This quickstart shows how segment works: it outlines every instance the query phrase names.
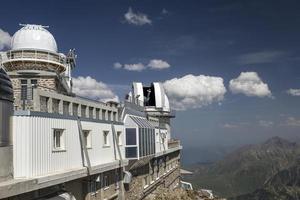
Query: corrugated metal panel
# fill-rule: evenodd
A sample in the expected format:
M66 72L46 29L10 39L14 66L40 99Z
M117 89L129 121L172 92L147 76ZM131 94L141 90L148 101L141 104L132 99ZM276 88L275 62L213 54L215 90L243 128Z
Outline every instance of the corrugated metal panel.
M81 149L77 124L76 120L50 118L26 116L14 116L13 119L14 155L14 175L16 178L41 176L61 171L82 167ZM91 122L84 122L83 120L82 125L83 130L89 130L92 135L92 148L87 150L88 151L92 166L103 164L114 161L113 138L110 124L106 124ZM53 151L53 129L64 129L65 145L65 151ZM110 146L103 146L103 131L109 131L109 142ZM122 132L122 144L124 144L124 127L121 125L115 125L115 129ZM124 158L124 146L121 146L121 151Z

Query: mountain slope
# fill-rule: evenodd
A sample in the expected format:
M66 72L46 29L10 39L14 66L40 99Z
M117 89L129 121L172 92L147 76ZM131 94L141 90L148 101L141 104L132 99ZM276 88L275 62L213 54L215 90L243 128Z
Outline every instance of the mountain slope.
M242 195L235 198L232 198L232 200L299 200L300 198L300 162L298 161L297 163L290 167L286 169L282 170L276 174L263 185L265 186L261 189L259 189L254 192L250 194Z
M250 193L263 186L266 181L278 172L290 166L300 153L299 146L295 143L293 143L278 137L274 137L263 143L258 145L250 145L240 148L224 158L223 160L209 166L198 166L195 174L186 180L192 182L195 188L205 188L212 189L218 196L229 197Z

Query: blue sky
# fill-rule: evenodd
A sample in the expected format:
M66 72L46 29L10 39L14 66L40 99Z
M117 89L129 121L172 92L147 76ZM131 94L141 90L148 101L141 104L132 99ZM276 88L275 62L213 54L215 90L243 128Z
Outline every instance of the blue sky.
M274 135L278 135L294 140L299 138L300 118L300 91L294 90L288 95L287 90L300 88L300 39L300 5L299 1L231 1L213 0L207 1L191 0L181 1L177 0L167 1L162 0L78 1L53 1L42 2L38 1L5 1L1 3L1 12L0 29L12 35L20 28L17 24L22 23L49 25L49 30L55 37L60 52L67 52L69 48L75 48L78 54L77 67L74 72L74 76L90 76L98 82L103 83L105 88L122 98L129 88L132 81L139 81L149 84L150 82L172 80L170 88L172 98L184 105L184 110L178 112L174 124L173 132L176 137L181 139L186 148L202 148L229 147L249 143L259 142ZM174 91L181 82L191 88L191 92L201 89L184 99L182 91ZM189 73L196 80L181 79ZM141 71L129 71L133 67L141 67ZM120 69L114 68L114 62L122 65ZM212 77L222 78L223 83L217 82ZM237 81L230 88L229 83L233 78ZM149 65L150 60L157 60L156 65ZM219 83L219 87L206 91L205 88L212 88ZM251 74L239 75L243 72L256 72ZM207 93L201 93L202 87ZM222 92L222 85L227 89ZM198 78L203 74L206 78ZM252 87L254 83L258 87Z

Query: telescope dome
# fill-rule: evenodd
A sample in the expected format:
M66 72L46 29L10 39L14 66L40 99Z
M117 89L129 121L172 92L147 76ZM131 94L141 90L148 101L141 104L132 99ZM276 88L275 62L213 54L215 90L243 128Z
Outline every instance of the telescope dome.
M57 53L57 45L55 39L51 33L47 30L46 30L44 26L38 25L27 24L15 33L12 38L11 44L12 50L22 50L27 49L38 50L42 50Z

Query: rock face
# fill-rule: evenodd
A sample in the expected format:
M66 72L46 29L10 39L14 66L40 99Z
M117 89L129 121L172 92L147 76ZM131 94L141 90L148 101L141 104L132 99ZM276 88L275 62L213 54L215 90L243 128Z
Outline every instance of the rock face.
M237 150L230 154L221 161L207 166L199 166L194 175L186 180L193 183L194 188L206 188L211 189L218 195L224 197L232 197L253 192L257 189L263 187L264 183L280 171L285 169L291 166L300 154L300 148L297 144L278 137L274 137L259 145L248 145Z
M244 195L239 196L235 198L232 198L232 200L296 200L300 199L300 163L298 160L293 166L286 169L280 171L265 183L263 188L259 189L252 193Z

